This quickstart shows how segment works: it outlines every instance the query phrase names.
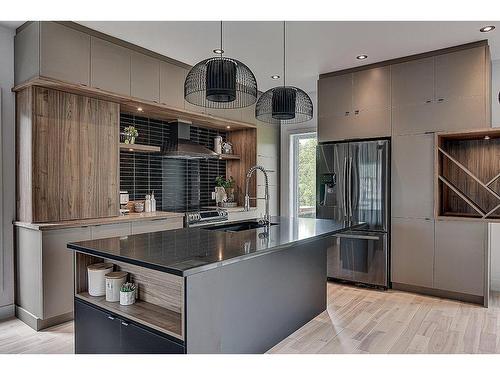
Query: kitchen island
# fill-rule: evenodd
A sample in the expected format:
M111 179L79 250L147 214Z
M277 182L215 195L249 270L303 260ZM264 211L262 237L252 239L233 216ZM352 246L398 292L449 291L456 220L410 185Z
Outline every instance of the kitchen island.
M357 223L299 218L272 217L272 225L262 227L255 221L182 229L71 243L67 247L75 251L75 353L263 353L326 309L326 255L328 244L334 234L357 227ZM129 272L129 279L139 285L138 301L132 306L122 306L117 302L106 302L104 297L93 297L88 294L86 265L105 261L113 263L116 270Z

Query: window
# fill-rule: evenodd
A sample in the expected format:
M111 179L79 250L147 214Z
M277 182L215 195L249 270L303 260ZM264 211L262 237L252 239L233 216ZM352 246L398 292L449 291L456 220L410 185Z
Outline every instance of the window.
M290 199L290 211L294 217L315 217L316 197L316 148L317 142L316 133L303 133L301 134L294 134L290 136Z

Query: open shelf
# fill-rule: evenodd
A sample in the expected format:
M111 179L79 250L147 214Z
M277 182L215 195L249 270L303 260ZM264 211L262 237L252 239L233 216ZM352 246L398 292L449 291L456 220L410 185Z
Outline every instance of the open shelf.
M219 159L224 160L239 160L242 158L238 155L230 154L219 154Z
M137 300L133 305L123 306L118 302L110 302L106 301L105 296L99 297L90 296L87 292L76 293L76 297L112 312L166 334L182 340L182 317L180 313L177 313L160 306L140 300Z
M120 143L120 149L121 149L133 152L153 153L157 153L161 151L161 148L158 146L153 146L137 144L130 144Z

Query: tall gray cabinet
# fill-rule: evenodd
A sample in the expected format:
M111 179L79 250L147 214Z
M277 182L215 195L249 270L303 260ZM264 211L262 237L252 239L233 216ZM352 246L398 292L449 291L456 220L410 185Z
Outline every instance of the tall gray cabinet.
M487 282L485 276L488 256L486 222L436 218L434 207L435 132L441 132L491 128L490 57L486 41L465 45L370 65L321 75L318 84L318 134L320 142L385 137L392 137L391 185L391 279L393 287L477 302L486 303Z

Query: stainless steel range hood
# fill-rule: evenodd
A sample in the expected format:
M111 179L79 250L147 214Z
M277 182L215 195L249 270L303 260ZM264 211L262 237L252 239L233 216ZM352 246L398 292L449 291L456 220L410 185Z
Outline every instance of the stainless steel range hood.
M188 159L214 159L219 157L219 155L206 147L190 140L190 129L191 123L184 121L178 120L169 123L170 125L171 133L170 140L164 143L162 150L162 156L165 158Z

